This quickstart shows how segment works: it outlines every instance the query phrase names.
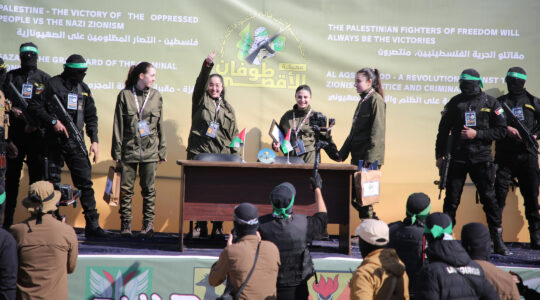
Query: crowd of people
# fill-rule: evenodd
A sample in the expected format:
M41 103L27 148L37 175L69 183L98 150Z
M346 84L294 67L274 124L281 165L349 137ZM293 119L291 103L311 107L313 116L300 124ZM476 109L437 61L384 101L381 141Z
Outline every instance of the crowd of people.
M363 221L357 230L363 262L354 273L351 283L351 299L414 299L514 298L518 287L522 295L529 292L514 275L502 274L487 262L491 243L495 254L510 255L502 237L502 214L510 182L517 178L524 200L532 249L540 249L540 221L538 202L539 171L537 139L540 135L540 100L525 90L527 75L523 68L513 66L506 74L508 93L496 99L482 91L483 84L480 74L475 69L465 69L460 76L460 92L445 105L439 125L435 148L437 166L442 173L447 172L446 194L442 213L431 213L429 197L421 193L412 194L407 201L406 219L389 225L378 220L372 205L362 205L361 196L353 192L353 204ZM17 282L17 293L21 299L32 298L38 286L47 286L53 299L67 298L67 273L73 272L76 264L77 247L74 229L54 219L62 166L67 165L74 185L81 193L80 198L86 223L86 238L107 237L108 233L100 227L91 174L91 164L99 159L98 116L93 94L84 81L89 66L83 56L74 53L68 57L60 74L52 77L37 67L39 52L37 45L28 41L19 47L20 68L6 72L5 64L0 60L0 97L3 117L9 115L9 129L1 122L0 143L0 220L15 238L0 229L0 242L7 275L0 285L0 294L13 295L15 289L11 283ZM234 231L218 261L212 268L209 281L216 286L227 279L228 292L242 299L308 299L307 281L316 274L308 247L311 241L326 234L328 220L320 175L310 179L318 212L313 217L294 214L295 187L288 183L277 185L270 194L273 213L259 218L256 207L247 203L238 205L234 212ZM138 168L143 202L143 223L139 234L144 237L153 237L156 195L155 178L158 165L167 161L163 122L162 95L153 87L157 69L149 62L140 62L128 71L125 87L118 94L114 116L111 156L122 173L120 200L121 235L132 236L132 200ZM292 154L307 163L316 162L316 139L325 140L324 150L332 160L343 162L351 154L351 165L380 169L384 163L386 108L379 69L363 68L356 72L354 85L360 98L353 115L350 131L339 151L329 131L317 136L309 122L310 117L318 113L311 108L312 92L308 85L300 85L295 92L295 105L281 117L279 126L291 134ZM230 146L238 131L234 109L226 99L224 81L221 75L212 73L216 52L212 51L204 60L192 94L192 119L187 148L187 159L197 159L204 154L236 155L237 149ZM486 216L487 226L473 222L463 227L463 243L453 240L452 230L456 223L456 214L467 173L475 183ZM23 161L28 165L30 186L29 195L22 202L32 216L22 223L13 225ZM36 258L44 255L43 246L52 251L50 256L66 258L68 265ZM206 220L200 220L190 234L208 235ZM50 266L58 271L45 279L37 270ZM222 222L213 222L212 235L223 233ZM19 257L18 278L13 278L14 258ZM89 148L85 145L84 132L90 140ZM492 152L493 141L495 145L494 160Z

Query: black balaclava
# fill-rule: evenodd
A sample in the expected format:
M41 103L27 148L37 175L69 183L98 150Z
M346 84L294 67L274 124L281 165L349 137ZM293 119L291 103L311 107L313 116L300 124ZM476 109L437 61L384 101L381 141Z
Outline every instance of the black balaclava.
M275 187L270 194L270 198L273 208L273 216L280 218L288 219L293 212L292 206L293 207L296 191L293 185L288 182L284 182Z
M461 234L462 244L472 259L481 260L488 260L490 253L490 236L488 228L482 223L470 223L463 226Z
M255 235L259 225L258 218L258 211L256 207L250 203L243 203L236 206L234 210L234 224L236 233L238 239L246 235Z
M481 93L482 91L483 84L479 74L476 70L472 69L466 69L461 73L460 78L460 83L459 87L463 94L467 96L475 96Z
M440 240L447 239L451 238L452 232L452 221L449 216L444 213L438 212L429 215L426 219L424 226L424 233L429 243L435 240Z
M7 74L7 68L3 59L1 57L0 59L0 87L2 87L6 78Z
M406 221L410 225L414 224L417 222L422 225L429 214L431 206L430 205L430 197L423 193L412 193L408 198L406 206L406 214L407 216Z
M29 71L37 69L38 55L38 47L34 44L30 42L29 43L25 43L21 44L19 51L19 53L21 64L21 68L25 71Z
M524 69L520 67L513 67L508 70L507 75L505 79L508 87L509 94L513 96L517 96L525 94L525 90L524 86L527 77Z
M62 78L69 81L73 84L81 83L86 75L87 68L87 64L85 60L82 56L77 54L72 54L74 55L69 56L64 65L64 71L61 75Z

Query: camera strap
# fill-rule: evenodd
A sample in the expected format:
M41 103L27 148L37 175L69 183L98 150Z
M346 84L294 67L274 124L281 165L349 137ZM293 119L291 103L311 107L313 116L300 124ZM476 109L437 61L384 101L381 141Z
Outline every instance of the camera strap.
M297 141L297 136L302 127L306 121L309 117L312 111L312 109L310 109L306 116L299 125L298 129L296 126L296 120L294 110L293 111L293 130L295 133L295 137Z
M242 284L238 290L234 295L234 299L238 299L242 291L246 285L252 274L254 270L258 259L261 242L260 240L258 243L258 244L253 265L248 275L245 280Z

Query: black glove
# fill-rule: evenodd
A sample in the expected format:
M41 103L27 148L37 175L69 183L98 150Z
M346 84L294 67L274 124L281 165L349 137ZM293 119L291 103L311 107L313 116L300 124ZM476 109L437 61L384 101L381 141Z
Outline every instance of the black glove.
M323 182L321 177L319 173L317 172L315 176L316 177L310 177L311 185L312 190L316 190L314 189L318 188L322 189L322 186Z

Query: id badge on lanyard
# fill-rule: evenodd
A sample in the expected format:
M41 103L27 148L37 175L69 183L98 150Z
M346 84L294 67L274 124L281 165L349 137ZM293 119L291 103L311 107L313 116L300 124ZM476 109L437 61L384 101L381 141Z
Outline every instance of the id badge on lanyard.
M523 107L514 107L513 109L512 107L512 112L516 118L520 120L520 121L524 121L524 116Z
M300 156L306 153L303 141L301 140L297 140L295 146L294 145L294 150L297 156Z
M146 120L142 120L137 122L138 130L141 137L142 137L146 136L150 134L150 129L147 121Z
M215 103L214 101L214 105L216 108L215 115L215 116L214 120L210 122L208 129L207 127L206 136L207 136L211 138L216 138L218 132L220 128L220 124L217 121L218 113L220 109L221 103L221 97L219 100L219 104L216 106Z
M33 85L29 83L26 83L22 85L22 87L21 94L23 98L28 99L32 98L33 86Z
M77 110L78 106L78 95L76 94L70 93L69 92L68 97L67 109L72 110Z
M468 111L470 112L465 112L465 125L468 127L475 127L476 125L476 112L472 111Z

